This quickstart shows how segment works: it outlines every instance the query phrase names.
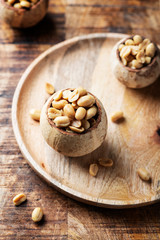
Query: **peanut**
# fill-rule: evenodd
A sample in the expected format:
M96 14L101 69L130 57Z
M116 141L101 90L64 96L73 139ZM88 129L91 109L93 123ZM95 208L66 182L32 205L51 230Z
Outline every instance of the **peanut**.
M154 44L152 43L151 43L147 45L146 50L146 55L150 57L153 57L155 54L156 49Z
M59 101L62 97L62 91L60 91L56 92L53 96L53 98L55 101Z
M73 131L77 133L81 133L85 130L84 129L83 127L79 128L73 126L69 126L69 128Z
M45 84L45 88L47 93L52 95L54 92L54 86L51 84L47 82Z
M20 9L21 7L20 3L16 3L12 6L14 6L14 8Z
M92 104L95 103L95 100L93 96L89 95L85 95L85 96L80 97L77 102L77 105L81 107L87 107Z
M82 125L84 128L86 130L90 128L90 124L89 121L88 121L85 119L82 120Z
M149 172L144 168L139 168L137 171L138 174L141 179L145 181L149 181L151 178L151 176Z
M141 36L139 35L135 35L133 38L133 40L136 45L140 44L143 40Z
M27 199L26 195L23 193L21 193L17 195L13 198L13 202L17 207L19 205Z
M112 159L106 158L102 158L98 159L98 161L100 165L105 167L109 167L113 166L113 162Z
M58 116L60 117L56 117L54 120L54 124L55 123L57 127L65 127L69 126L70 122L69 118L66 116Z
M151 57L145 57L145 62L146 64L150 64L151 60Z
M71 93L71 94L68 100L69 102L73 102L77 101L79 97L79 93L77 89L76 89L72 92Z
M68 116L69 118L74 119L75 115L75 111L72 105L70 104L66 104L64 107L63 112L64 110L64 115Z
M98 165L96 164L90 164L89 169L89 173L90 175L95 177L97 175L98 171Z
M34 222L38 222L41 221L41 220L43 216L43 212L41 208L39 207L37 207L33 210L32 215L32 219Z
M63 91L62 95L63 99L68 100L72 93L70 90L66 90L64 91Z
M87 94L87 92L84 88L80 87L76 89L79 93L79 97L83 96Z
M119 111L117 112L115 112L111 117L112 122L117 122L119 120L124 118L123 112Z
M120 52L125 45L124 44L120 44L118 48L119 52Z
M39 121L40 119L41 110L35 109L31 109L30 111L30 115L33 120Z
M97 114L97 108L98 107L94 106L92 107L87 110L86 117L87 120L93 117Z
M71 126L78 128L80 128L82 124L81 121L77 120L73 120L71 123Z
M144 65L140 62L137 61L139 60L135 60L135 59L131 61L129 65L132 69L138 69L142 67Z
M20 2L20 4L21 6L26 8L30 8L31 7L31 3L27 1L23 0Z
M145 63L145 55L144 50L140 50L136 56L137 61L140 63ZM140 67L136 65L135 68L140 68Z
M65 105L69 103L65 100L60 100L58 101L53 101L52 103L52 107L57 109L61 109L64 108Z
M125 41L125 45L134 45L134 41L131 39L129 39Z
M81 107L79 107L76 112L75 117L77 120L81 120L85 117L86 113L87 112L85 108Z

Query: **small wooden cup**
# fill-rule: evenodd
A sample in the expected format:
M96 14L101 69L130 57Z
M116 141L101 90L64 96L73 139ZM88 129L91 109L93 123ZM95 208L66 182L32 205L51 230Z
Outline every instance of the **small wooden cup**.
M0 0L0 14L3 20L11 26L17 28L26 28L31 27L35 25L40 21L43 19L46 14L48 7L48 0L40 0L34 5L29 9L20 9L14 8L14 7L7 4L4 0Z
M154 44L156 48L156 52L155 55L152 60L151 63L139 69L133 69L123 64L120 57L118 48L120 44L122 44L127 40L132 38L132 36L127 38L126 38L119 41L114 47L112 51L111 58L112 69L115 76L119 81L125 85L130 88L143 88L150 85L155 82L160 74L160 51L156 44Z
M53 100L53 95L51 96L45 104L42 109L40 121L40 125L42 134L47 143L54 149L64 155L73 157L77 157L85 155L92 152L93 151L99 147L103 142L106 136L107 130L107 117L104 108L102 104L94 95L90 93L91 95L95 97L96 101L96 104L98 108L98 116L96 120L96 122L93 126L81 133L69 132L66 131L61 128L56 127L56 126L48 117L48 108L50 107Z

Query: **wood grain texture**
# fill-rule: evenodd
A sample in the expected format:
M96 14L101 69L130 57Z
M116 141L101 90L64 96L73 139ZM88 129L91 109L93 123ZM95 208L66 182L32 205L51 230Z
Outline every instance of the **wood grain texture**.
M67 0L51 0L48 13L42 22L33 28L21 31L12 29L0 20L0 114L0 128L1 128L0 141L0 240L19 240L38 239L42 240L59 239L95 239L130 240L134 239L141 240L160 239L160 204L156 204L148 207L126 210L115 210L98 208L79 203L66 197L50 187L38 177L35 174L23 158L14 137L11 125L11 106L13 94L17 84L22 74L28 65L41 53L52 45L67 38L85 33L102 32L107 32L140 33L147 36L159 43L159 28L160 24L159 13L159 0L132 0L128 1L122 0L118 1L96 0ZM45 214L45 222L39 225L34 224L30 219L33 208L39 204L43 207ZM101 26L97 19L105 19L106 9L102 10L105 4L113 11L121 5L125 11L117 11L110 23L106 22L104 27ZM26 192L28 199L27 206L23 205L16 209L12 203L12 197L21 191ZM84 27L82 21L89 21L90 27ZM95 12L91 16L91 12L97 8L97 17ZM77 5L77 15L73 11ZM124 16L127 16L127 20L122 22ZM78 30L73 21L77 21ZM130 8L135 9L135 11L130 12ZM137 17L140 21L140 28L137 19ZM120 20L115 22L115 17ZM136 17L134 21L134 26L133 28L133 18ZM139 9L143 7L144 12ZM149 23L149 28L145 22ZM70 22L73 22L73 28Z
M157 128L160 124L159 117L159 80L154 84L148 88L135 90L129 89L116 80L111 70L112 64L109 57L116 42L123 38L123 35L113 34L95 34L69 40L54 47L49 49L31 64L22 77L15 93L13 104L13 127L19 145L24 155L34 169L43 177L61 191L82 201L105 207L128 207L147 204L159 200L159 194L158 190L160 177L159 172L160 165L158 164L160 155L159 146L160 137L157 132ZM70 158L66 157L52 149L46 144L41 134L39 123L33 121L28 114L31 108L41 108L46 100L46 94L44 88L46 80L51 82L57 91L62 89L82 86L92 93L100 99L106 111L108 118L108 130L106 139L100 148L85 156L77 158ZM101 157L110 158L114 160L114 167L108 169L100 168L98 176L95 178L91 177L88 173L89 164L94 163ZM145 166L152 175L152 184L142 182L137 173L137 169ZM112 114L120 110L124 111L125 121L119 124L113 124L110 119Z

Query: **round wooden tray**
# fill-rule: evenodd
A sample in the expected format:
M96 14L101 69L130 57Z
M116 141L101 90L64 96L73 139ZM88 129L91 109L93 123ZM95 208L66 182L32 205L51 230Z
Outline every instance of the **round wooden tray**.
M160 181L160 138L158 128L160 125L160 81L156 81L152 86L139 90L128 89L116 80L111 71L110 53L115 43L127 35L114 34L93 34L74 38L63 42L49 49L39 56L28 68L23 75L16 89L13 101L12 112L12 119L14 132L20 148L24 156L33 169L44 179L58 190L70 197L86 203L102 207L119 208L124 208L140 206L150 204L159 200L160 196L160 191L158 191ZM45 91L45 84L46 80L50 82L54 85L56 90L71 87L83 86L98 97L104 105L108 116L108 132L107 137L103 145L97 150L87 156L76 158L70 158L62 155L50 148L44 140L41 134L39 123L32 120L29 115L29 109L34 108L41 109L48 96ZM88 170L90 164L97 161L98 157L106 156L113 159L114 163L113 167L109 168L100 167L97 177L93 177L89 175ZM140 167L146 167L152 175L152 179L151 183L144 182L138 177L136 170ZM115 124L110 121L111 113L121 109L124 113L126 121L119 124Z

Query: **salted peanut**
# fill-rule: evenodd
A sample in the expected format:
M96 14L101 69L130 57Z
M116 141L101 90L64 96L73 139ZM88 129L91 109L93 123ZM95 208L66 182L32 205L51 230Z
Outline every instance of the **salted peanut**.
M139 51L139 46L131 46L131 54L135 56L135 54L136 56Z
M94 177L97 175L98 171L98 165L96 164L90 164L89 169L89 174Z
M147 57L149 56L145 57L145 62L146 64L150 64L151 60L151 57Z
M71 126L78 128L80 128L82 124L81 121L77 120L73 120L71 123Z
M133 60L129 63L129 67L131 67L133 69L138 69L142 67L144 65L142 63L138 62L139 61L135 59Z
M75 115L75 111L72 105L70 104L66 104L63 109L64 115L68 116L69 118L74 119Z
M20 2L20 4L21 6L26 8L30 8L31 4L30 2L24 0Z
M125 41L125 45L134 45L134 41L131 39L129 39Z
M84 128L86 130L90 128L90 124L89 121L88 121L85 119L82 120L82 125Z
M72 93L70 90L65 90L64 92L63 90L62 97L63 99L68 100Z
M81 120L85 117L86 113L87 112L85 108L81 107L79 107L76 112L75 117L77 120Z
M21 193L17 195L13 198L13 201L14 205L18 206L19 205L27 199L26 195L23 193Z
M98 107L94 106L92 107L87 110L86 117L87 120L92 118L93 117L97 114L97 108Z
M73 131L77 133L81 133L85 130L84 129L83 127L78 128L73 126L69 126L69 128Z
M37 207L33 210L32 215L32 219L34 222L38 222L41 221L41 220L43 216L43 210L39 207Z
M102 166L106 167L110 167L113 166L113 160L108 158L100 158L99 160L98 158L98 163Z
M53 98L55 101L59 101L62 97L62 91L60 91L56 92L53 96Z
M148 39L144 39L142 43L139 44L139 50L143 50L144 49L145 50L147 46L150 42L150 40Z
M120 44L118 48L119 52L120 52L125 45L124 44Z
M78 90L79 93L79 97L86 95L87 93L86 89L85 89L81 87L75 89Z
M68 100L69 102L73 102L77 101L79 97L79 93L77 89L76 89L72 92L71 93L71 94Z
M39 121L40 120L41 110L35 109L31 109L30 111L30 115L33 120Z
M54 86L51 84L47 82L46 81L45 86L46 92L51 95L54 93Z
M140 50L136 56L137 61L141 63L145 63L145 54L143 49L141 50ZM140 68L138 67L137 67L135 68Z
M146 50L146 55L150 57L153 57L155 54L156 49L154 44L152 43L151 43L147 45Z
M124 118L123 112L122 111L118 111L114 113L111 117L111 121L113 122L117 122L119 120Z
M57 117L62 116L62 112L61 111L58 113L48 113L48 115L49 119L55 119Z
M48 113L62 114L63 113L59 110L55 108L51 108L53 107L49 108L48 109Z
M81 107L87 107L92 104L95 103L95 98L93 96L89 95L85 95L85 96L80 97L77 102L77 105Z
M70 125L70 119L66 116L58 116L60 117L56 117L53 122L55 123L57 127L66 127Z
M141 179L145 181L149 181L151 178L151 176L149 172L144 168L139 168L137 171L138 174Z
M133 38L134 44L138 45L139 44L143 41L142 37L139 35L135 35Z
M21 7L20 3L16 3L12 6L15 8L20 9Z
M57 109L61 109L64 108L65 105L69 103L65 100L60 100L58 101L53 101L52 103L52 107Z
M120 57L125 58L130 55L131 51L131 47L129 46L124 46L120 52Z

